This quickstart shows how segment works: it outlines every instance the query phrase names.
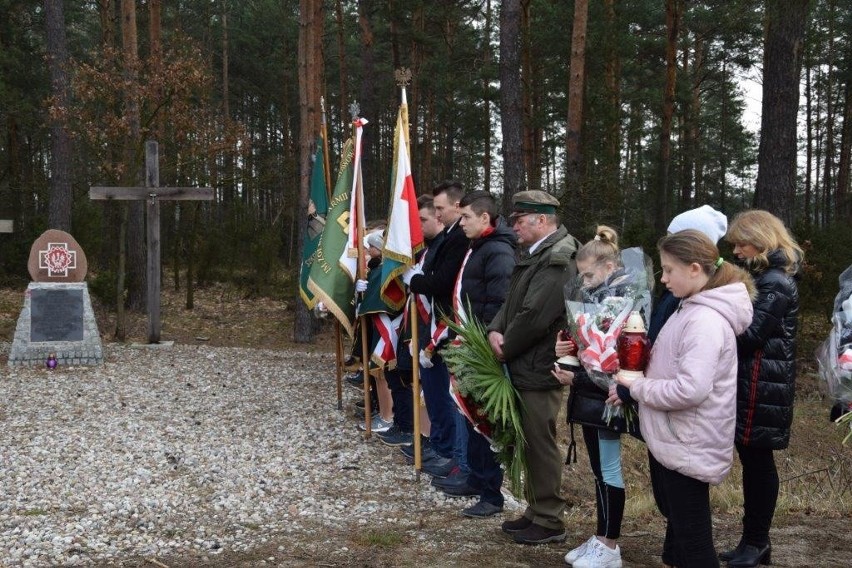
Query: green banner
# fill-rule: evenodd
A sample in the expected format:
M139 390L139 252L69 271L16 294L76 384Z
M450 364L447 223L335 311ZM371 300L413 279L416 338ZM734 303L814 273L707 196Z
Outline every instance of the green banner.
M315 301L321 301L326 307L339 321L348 334L352 337L355 312L354 297L354 283L347 273L340 267L339 261L346 248L349 228L350 203L353 180L353 171L354 143L351 138L345 143L341 156L340 169L326 218L326 224L315 252L306 288L313 294Z
M308 218L302 253L302 261L300 269L300 295L309 309L313 308L317 301L313 294L308 287L308 281L326 221L328 210L328 199L324 162L323 140L320 135L316 140L317 150L315 154L311 177L309 203L307 213Z

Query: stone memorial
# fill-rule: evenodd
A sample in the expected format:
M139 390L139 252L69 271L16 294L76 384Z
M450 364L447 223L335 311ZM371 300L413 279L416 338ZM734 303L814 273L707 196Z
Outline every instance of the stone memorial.
M49 230L36 240L31 249L28 265L29 272L33 280L29 285L25 294L23 309L18 319L8 364L12 366L44 365L51 355L55 355L56 365L95 365L103 362L103 350L85 278L87 270L87 261L81 247L70 234L56 230Z

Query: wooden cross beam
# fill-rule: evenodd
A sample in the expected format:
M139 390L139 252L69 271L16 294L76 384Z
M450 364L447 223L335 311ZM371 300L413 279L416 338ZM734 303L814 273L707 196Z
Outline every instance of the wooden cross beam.
M148 319L148 342L154 344L160 341L161 324L160 317L160 292L161 288L160 271L160 200L212 200L214 196L212 187L159 187L158 142L149 139L146 143L146 178L144 187L110 187L94 186L90 188L89 197L93 200L146 200L147 240L147 297Z

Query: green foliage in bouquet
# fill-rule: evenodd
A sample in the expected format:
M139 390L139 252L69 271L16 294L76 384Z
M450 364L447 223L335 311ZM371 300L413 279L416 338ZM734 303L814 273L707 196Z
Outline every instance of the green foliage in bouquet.
M852 437L852 412L847 412L835 420L835 423L839 425L844 425L848 426L849 430L842 443L844 446Z
M521 400L504 367L493 354L484 326L474 318L460 325L448 320L448 325L462 341L452 343L441 352L450 371L454 374L459 392L477 405L491 427L491 439L497 450L497 459L504 467L510 482L511 491L516 495L522 495L522 482L529 479L524 449L524 440L521 422Z

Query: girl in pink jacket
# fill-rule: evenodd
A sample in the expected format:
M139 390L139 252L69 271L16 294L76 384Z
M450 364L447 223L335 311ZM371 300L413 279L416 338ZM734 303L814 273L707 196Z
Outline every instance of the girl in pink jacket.
M658 243L663 273L660 281L681 301L678 309L667 321L654 344L645 377L633 380L617 375L617 381L630 388L631 396L638 401L641 430L649 449L649 463L653 489L658 508L668 521L662 556L664 565L697 567L720 566L713 543L708 485L720 483L729 473L733 459L736 399L737 355L736 338L751 322L754 285L747 273L722 259L715 244L699 231L685 230L662 238Z

